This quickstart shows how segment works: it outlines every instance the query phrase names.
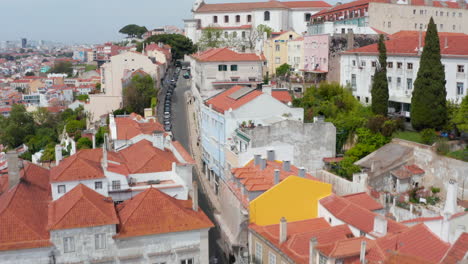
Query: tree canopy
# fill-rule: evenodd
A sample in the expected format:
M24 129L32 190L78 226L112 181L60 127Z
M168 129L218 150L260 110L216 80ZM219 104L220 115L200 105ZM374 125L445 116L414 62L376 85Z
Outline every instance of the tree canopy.
M147 44L152 43L157 43L161 42L171 46L171 48L173 59L182 59L186 55L195 53L198 50L191 40L185 36L178 34L161 34L159 35L155 35L148 38L143 42L138 44L137 51L141 52L142 50L143 43Z
M414 85L414 89L411 101L411 125L417 130L422 130L427 128L442 129L447 122L448 116L446 100L447 93L445 86L446 83L444 67L441 62L440 45L439 39L436 26L431 16L425 38L425 45L421 57L419 65L420 65Z
M71 62L67 61L59 61L61 62L56 62L53 67L49 70L49 73L64 73L70 76L73 74L73 65Z
M387 65L387 61L386 48L384 40L384 37L381 33L378 44L379 56L379 65L375 68L374 80L373 80L371 93L372 97L372 105L371 107L374 114L378 114L380 115L387 116L388 112L388 102L389 96L387 75L387 71L386 67Z
M135 112L142 115L144 114L144 109L151 106L151 98L156 96L156 90L154 86L154 82L152 78L148 75L141 76L139 75L135 75L128 86L124 87L123 92L123 107L128 113Z
M223 30L219 28L213 27L207 27L202 30L202 35L198 43L197 43L199 47L203 49L212 48L217 48L223 46L224 44L222 37Z
M135 24L130 24L125 26L119 30L119 33L125 34L130 38L134 37L141 38L142 35L148 31L146 27L144 26L139 26Z
M465 96L457 111L454 114L453 121L459 130L464 132L468 132L468 96Z
M289 64L285 63L276 68L276 75L277 77L281 76L285 76L286 75L290 72L291 68L291 66Z

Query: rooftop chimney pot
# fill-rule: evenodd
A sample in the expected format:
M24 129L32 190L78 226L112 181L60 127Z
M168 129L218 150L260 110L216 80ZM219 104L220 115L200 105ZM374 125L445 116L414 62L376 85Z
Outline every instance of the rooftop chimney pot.
M192 208L194 211L198 211L199 206L198 203L198 185L196 181L193 182L193 183L192 203Z
M265 159L261 159L260 169L263 170L266 168L267 164L267 160Z
M280 170L276 169L275 168L274 175L274 184L277 185L280 181Z
M287 160L285 161L283 161L283 170L289 172L290 170L290 168L291 162Z
M306 171L304 167L300 167L302 168L299 168L298 172L298 176L302 178L305 178L306 174Z
M282 217L280 220L280 226L279 224L280 231L280 235L279 242L280 244L286 241L287 239L287 221L285 217Z
M55 157L56 165L57 167L60 163L62 159L62 146L58 144L58 145L55 146Z
M255 154L254 157L254 164L255 166L259 166L261 161L261 155L259 154Z
M8 170L8 180L9 188L12 188L18 184L20 180L19 167L19 162L18 153L15 151L8 151L6 154Z
M267 153L267 157L268 161L274 161L275 159L275 151L273 150L268 150Z
M365 258L366 252L366 246L367 242L364 240L361 241L360 259L361 264L365 264L366 262Z

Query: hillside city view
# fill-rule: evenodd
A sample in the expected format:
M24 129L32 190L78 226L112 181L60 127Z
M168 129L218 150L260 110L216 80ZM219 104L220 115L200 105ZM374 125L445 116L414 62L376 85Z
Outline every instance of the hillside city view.
M299 0L179 0L170 2L137 0L65 1L4 0L1 19L4 31L0 32L0 264L122 264L127 263L176 264L468 264L468 3L464 0Z

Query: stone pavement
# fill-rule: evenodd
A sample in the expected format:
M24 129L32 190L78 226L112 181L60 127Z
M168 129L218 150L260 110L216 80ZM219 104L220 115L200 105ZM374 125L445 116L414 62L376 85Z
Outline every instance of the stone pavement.
M201 146L200 147L201 141L198 146L197 143L200 137L199 132L197 125L198 114L195 111L193 102L189 103L192 97L191 91L187 91L185 94L185 98L187 110L187 118L189 135L189 140L190 152L196 163L195 167L199 178L200 186L207 197L210 206L214 212L214 214L219 214L220 210L220 202L217 195L215 193L213 187L202 170L203 163L201 157L202 157Z

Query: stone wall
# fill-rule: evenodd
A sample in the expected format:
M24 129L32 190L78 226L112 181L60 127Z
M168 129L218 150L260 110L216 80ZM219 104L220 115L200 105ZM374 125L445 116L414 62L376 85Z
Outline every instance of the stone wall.
M366 187L365 183L367 179L367 174L356 174L353 178L353 182L347 180L334 174L324 170L319 170L312 175L317 178L323 182L331 184L333 193L334 193L340 196L356 193L362 192L366 192Z

